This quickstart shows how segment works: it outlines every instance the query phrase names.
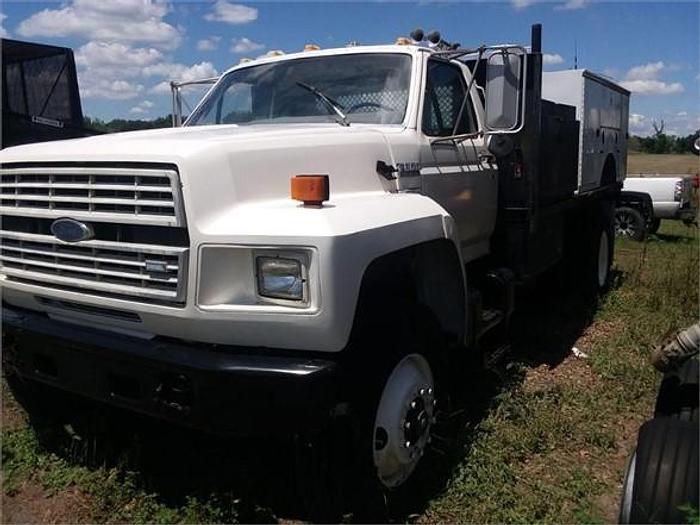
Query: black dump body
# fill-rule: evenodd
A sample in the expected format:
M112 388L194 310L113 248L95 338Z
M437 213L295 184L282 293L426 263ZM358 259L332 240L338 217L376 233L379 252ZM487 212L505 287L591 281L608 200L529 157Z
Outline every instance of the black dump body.
M2 51L2 137L0 143L2 147L6 147L21 144L79 137L94 133L83 128L83 116L80 99L74 58L72 49L0 38L0 44Z

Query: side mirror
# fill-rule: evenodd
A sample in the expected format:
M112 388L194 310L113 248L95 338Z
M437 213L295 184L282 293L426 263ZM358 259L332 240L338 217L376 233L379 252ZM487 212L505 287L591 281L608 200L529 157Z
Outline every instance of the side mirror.
M526 63L526 53L520 48L503 48L497 50L487 58L485 98L486 130L499 133L516 133L522 128L524 117L524 94Z

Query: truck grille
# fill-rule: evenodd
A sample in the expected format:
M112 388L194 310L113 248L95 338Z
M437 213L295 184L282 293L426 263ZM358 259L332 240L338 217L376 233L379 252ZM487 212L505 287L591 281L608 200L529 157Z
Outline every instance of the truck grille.
M135 301L180 306L185 303L189 245L178 173L175 167L164 165L128 166L83 165L78 167L42 164L34 166L5 164L0 169L0 212L2 219L0 234L0 274L8 284L12 282L103 297L111 297ZM69 217L90 225L95 235L91 239L70 243L61 241L50 233L53 219Z
M90 240L74 244L62 243L51 236L5 231L0 231L0 259L3 274L10 280L41 286L55 287L122 298L136 297L168 302L182 302L184 298L188 248L182 247L135 244Z
M80 220L105 221L170 226L184 226L184 214L182 209L177 171L169 169L152 169L88 167L23 167L0 169L0 213L8 215L29 215L37 217L57 218L67 216Z

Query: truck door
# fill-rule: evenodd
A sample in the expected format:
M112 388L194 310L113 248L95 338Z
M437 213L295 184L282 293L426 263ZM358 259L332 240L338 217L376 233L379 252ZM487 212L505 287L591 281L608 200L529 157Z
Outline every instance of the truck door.
M436 201L451 214L455 221L465 262L488 253L489 241L495 225L497 206L497 171L495 167L481 161L480 156L486 153L483 137L461 141L448 140L435 142L436 137L451 137L467 87L463 67L445 60L432 58L427 61L424 96L420 122L422 141L420 157L421 167L422 192ZM457 127L457 135L478 131L478 117L473 104L481 104L477 97L470 97L462 114L461 121Z

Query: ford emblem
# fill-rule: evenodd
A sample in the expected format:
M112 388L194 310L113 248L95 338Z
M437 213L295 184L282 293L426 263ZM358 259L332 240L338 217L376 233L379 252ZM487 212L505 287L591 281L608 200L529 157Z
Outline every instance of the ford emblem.
M90 225L70 218L61 218L54 221L51 225L51 231L56 238L62 241L72 243L91 239L94 235L94 231Z

